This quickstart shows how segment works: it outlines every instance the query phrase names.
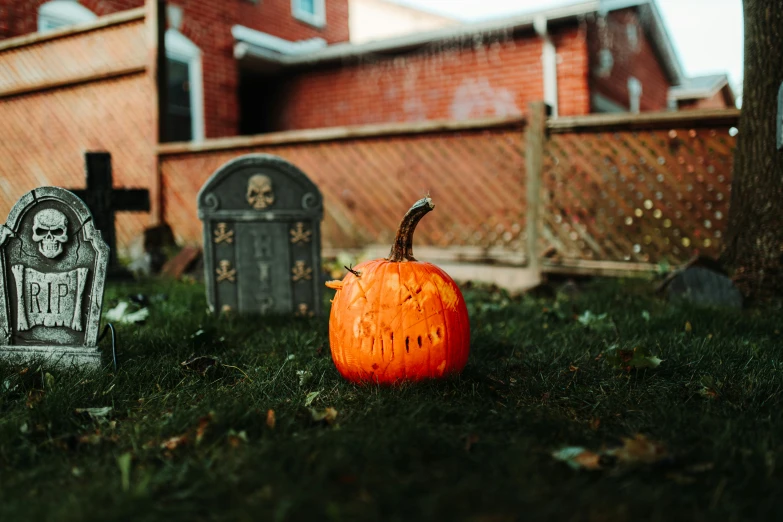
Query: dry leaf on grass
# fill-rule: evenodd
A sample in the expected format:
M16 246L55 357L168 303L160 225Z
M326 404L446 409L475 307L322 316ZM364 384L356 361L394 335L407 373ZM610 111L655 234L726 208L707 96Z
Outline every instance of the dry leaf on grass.
M243 442L247 442L248 440L247 435L245 430L237 432L232 429L228 431L227 436L228 443L235 448L239 446Z
M199 444L203 438L206 431L213 418L214 415L211 411L210 413L200 418L198 426L196 430L196 436L195 438L196 444Z
M594 470L601 469L601 455L592 451L586 449L582 447L567 447L552 453L553 458L564 462L574 469L583 469Z
M567 447L552 453L553 458L565 462L574 469L598 470L615 466L626 467L656 464L669 458L670 456L664 445L658 442L649 439L644 435L638 434L631 438L622 438L622 446L610 449L604 449L597 452L581 447Z
M623 446L609 452L609 454L617 458L618 464L630 465L643 464L653 464L661 461L669 457L668 450L660 443L649 439L644 435L638 434L632 438L622 438Z
M161 449L174 450L179 447L188 443L188 437L187 434L172 437L165 441L160 444Z
M100 422L106 421L108 416L114 410L110 405L105 407L85 408L77 408L74 410L76 414L84 415L88 415L93 421Z
M328 407L321 411L311 408L310 411L313 421L318 422L323 421L331 425L335 423L338 414L337 410L331 407Z
M198 356L182 362L179 364L184 370L198 373L203 376L210 368L215 367L220 363L216 358L208 356Z
M636 347L631 350L621 349L614 345L605 352L605 359L607 363L616 368L628 371L632 369L657 368L663 360L653 355L644 347Z

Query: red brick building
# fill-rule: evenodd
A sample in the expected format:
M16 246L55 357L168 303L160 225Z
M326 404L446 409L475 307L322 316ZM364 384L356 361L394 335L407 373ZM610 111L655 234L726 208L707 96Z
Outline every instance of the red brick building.
M19 196L42 184L77 188L84 185L83 152L109 151L113 159L114 187L149 188L152 212L124 214L118 221L118 242L124 256L148 225L168 222L181 242L199 242L200 228L195 211L195 194L219 161L253 150L283 155L306 170L324 191L326 202L325 242L337 246L365 244L366 216L375 221L375 210L357 211L356 200L367 187L353 182L364 177L401 183L394 196L406 201L424 190L448 191L451 184L474 187L499 205L492 227L505 226L504 231L473 230L472 238L501 234L518 253L524 178L523 116L531 101L545 100L556 117L613 111L654 111L697 106L723 107L734 103L726 83L684 78L653 0L598 0L497 21L457 26L358 45L348 43L348 0L172 0L167 2L164 47L156 36L161 25L154 0L0 0L0 200L0 214L8 211ZM486 211L471 207L465 211L474 221L452 222L459 230L487 226ZM385 160L356 171L361 159L377 158L377 154L390 154ZM433 166L451 162L456 177L436 178L443 173ZM163 85L158 64L166 62L167 83ZM359 147L381 148L365 158ZM275 132L319 128L338 128L309 132ZM400 147L395 153L386 147L394 139ZM470 207L458 190L450 195ZM347 136L365 136L353 142L339 141ZM378 225L376 240L389 231ZM428 141L419 139L417 132L430 132ZM385 124L356 129L343 126ZM376 204L380 193L366 194ZM421 146L417 156L407 148Z
M358 45L348 43L348 0L174 0L167 2L168 107L166 141L182 141L274 131L376 123L521 115L530 101L545 98L556 115L576 115L594 112L647 111L681 107L726 107L735 103L729 87L722 83L720 96L711 90L679 87L687 85L654 0L601 0L478 24L469 24ZM143 0L0 0L0 39L89 21L102 15L142 6Z

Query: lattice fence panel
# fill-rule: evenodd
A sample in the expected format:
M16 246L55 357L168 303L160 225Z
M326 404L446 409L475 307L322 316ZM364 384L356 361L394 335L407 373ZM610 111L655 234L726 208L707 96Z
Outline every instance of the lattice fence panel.
M735 138L729 135L729 127L715 128L678 128L657 130L554 133L548 140L542 184L542 251L555 247L554 259L565 264L577 264L583 260L649 263L680 263L699 253L717 257L722 249L730 198L732 161Z
M325 198L324 246L334 248L352 248L375 244L390 244L402 216L414 201L429 192L438 207L417 228L416 244L443 247L463 246L504 249L520 253L524 249L526 204L524 169L524 134L521 128L510 129L468 130L268 146L161 156L165 217L180 241L194 243L201 242L201 225L197 218L196 194L207 178L227 160L252 152L263 152L281 156L299 167L318 185Z

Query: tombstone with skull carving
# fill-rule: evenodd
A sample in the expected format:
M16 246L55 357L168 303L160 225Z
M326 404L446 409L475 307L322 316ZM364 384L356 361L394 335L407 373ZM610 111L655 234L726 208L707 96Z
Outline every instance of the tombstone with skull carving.
M12 209L5 225L0 226L0 357L16 359L46 359L58 365L100 365L100 354L97 349L97 339L109 249L94 226L91 215L85 204L69 191L55 187L42 187L25 194Z
M250 154L233 160L220 167L207 181L198 195L199 216L204 227L205 280L209 307L213 312L234 311L244 314L290 314L308 317L320 313L321 287L320 280L320 223L323 214L321 193L303 172L282 158L265 154Z

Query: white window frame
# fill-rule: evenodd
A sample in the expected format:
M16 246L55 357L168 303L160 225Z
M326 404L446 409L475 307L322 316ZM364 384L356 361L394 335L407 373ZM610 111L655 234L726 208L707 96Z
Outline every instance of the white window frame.
M42 33L52 31L67 26L75 25L92 21L98 18L96 14L91 11L74 0L52 0L43 4L39 7L38 14L37 25L38 31Z
M176 29L170 29L165 32L165 42L166 57L183 62L188 63L191 112L191 131L192 141L203 141L205 133L203 89L203 81L201 52L198 46Z
M305 11L300 8L298 0L291 0L291 7L293 16L299 20L319 28L326 26L325 0L313 0L315 13L312 13Z
M629 105L629 112L634 113L640 113L640 108L642 92L642 83L636 78L631 75L628 79Z

